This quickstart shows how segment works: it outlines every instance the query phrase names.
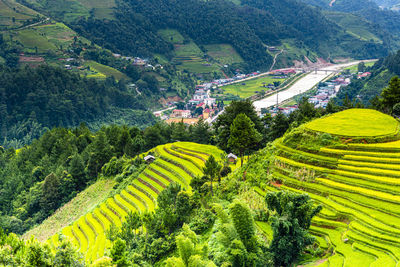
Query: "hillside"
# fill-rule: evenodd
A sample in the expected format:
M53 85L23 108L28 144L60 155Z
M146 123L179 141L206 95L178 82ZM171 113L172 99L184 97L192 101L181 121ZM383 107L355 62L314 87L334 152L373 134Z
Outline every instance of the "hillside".
M328 259L319 266L397 266L400 254L399 245L400 238L399 217L400 199L398 199L400 170L397 165L400 154L400 133L399 122L391 117L373 110L361 109L351 109L312 121L286 134L283 138L276 140L268 151L274 154L269 158L265 156L264 161L269 162L269 178L261 188L266 191L287 190L294 192L306 192L317 202L323 205L323 210L313 220L310 230L316 237L321 248L325 251L323 258ZM254 167L248 166L247 171L250 176L254 173L261 162L253 162Z
M336 100L341 105L347 96L351 101L357 101L359 100L365 105L377 104L372 103L374 98L379 97L381 94L383 89L388 86L389 82L392 78L392 77L400 75L400 52L396 52L398 53L392 54L385 58L383 58L378 61L372 66L366 68L362 71L367 71L372 74L364 78L355 80L348 86L340 90L337 95ZM359 71L353 71L354 74Z
M392 50L398 49L398 42L400 34L400 29L397 22L400 20L400 14L399 12L386 9L381 9L378 4L371 0L339 0L335 1L325 0L301 0L304 2L321 8L328 11L343 12L351 14L363 19L374 25L369 29L373 32L376 32L376 28L380 28L384 33L384 34L387 39L387 43ZM352 24L350 28L359 26L358 24ZM342 26L341 23L338 24Z
M190 183L191 179L202 174L204 163L210 155L220 160L222 151L214 147L210 146L184 142L178 142L170 144L159 146L149 151L156 157L155 161L147 166L138 176L127 178L130 174L127 167L124 172L118 174L131 181L117 194L113 195L103 202L98 201L97 205L86 207L90 211L74 222L69 219L70 225L61 229L60 217L64 222L66 218L76 218L76 215L82 215L81 211L75 210L70 207L75 202L84 203L89 201L87 193L80 195L45 221L43 225L28 232L26 237L32 234L42 238L49 238L49 242L54 249L58 243L58 235L49 236L54 232L58 232L68 237L79 249L85 256L87 262L93 262L104 255L105 250L109 248L111 244L106 237L106 232L113 226L121 227L130 212L144 213L148 211L153 211L157 206L157 196L171 183L179 183L186 191L191 192ZM109 194L109 190L105 186L104 189L98 188L95 195ZM50 223L52 227L44 227Z
M181 67L182 60L172 60L180 55L175 40L165 39L162 31L169 29L177 30L179 35L184 36L186 45L192 41L200 48L200 53L188 55L191 61L186 70L197 73L212 73L227 63L209 49L208 45L229 45L244 61L252 69L266 69L272 62L272 56L266 51L265 46L274 46L286 43L290 40L304 43L303 51L300 58L315 53L320 57L352 57L356 58L380 56L386 54L390 43L377 44L369 39L360 39L351 34L343 33L340 25L330 22L317 10L293 0L279 1L266 0L261 2L245 0L240 2L224 1L213 1L205 2L196 0L186 1L153 0L149 1L90 1L52 1L26 0L20 2L59 21L66 23L80 34L99 45L112 51L131 56L141 56L146 57L161 54L177 66ZM289 50L282 63L291 64L294 56ZM336 46L328 45L334 41ZM241 63L241 60L232 63Z

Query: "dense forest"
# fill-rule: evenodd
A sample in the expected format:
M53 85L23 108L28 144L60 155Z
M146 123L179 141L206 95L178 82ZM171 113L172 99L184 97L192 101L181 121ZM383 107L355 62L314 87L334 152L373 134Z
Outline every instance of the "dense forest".
M29 143L33 139L42 135L44 128L51 128L57 126L75 126L82 122L97 122L109 116L110 111L117 112L117 110L128 109L136 110L136 116L132 110L129 117L129 125L144 125L155 121L152 115L143 111L146 107L146 102L142 99L127 91L124 81L116 82L113 78L105 81L97 81L93 79L88 79L64 70L44 65L34 69L28 67L20 69L10 68L0 65L0 126L1 144L16 146ZM17 143L11 142L14 138Z

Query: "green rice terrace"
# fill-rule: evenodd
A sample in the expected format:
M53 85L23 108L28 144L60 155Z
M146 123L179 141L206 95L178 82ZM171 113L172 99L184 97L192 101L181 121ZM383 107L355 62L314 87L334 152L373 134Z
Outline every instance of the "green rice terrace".
M270 163L270 176L273 180L258 192L265 195L264 191L287 190L300 193L305 192L324 208L314 219L310 230L317 239L320 248L324 250L324 259L318 262L317 266L400 266L400 149L399 122L391 117L376 111L364 109L351 109L313 121L288 133L273 143L274 154Z
M213 146L194 144L196 143L178 142L159 146L149 151L155 156L156 160L147 166L141 174L129 185L118 194L113 197L107 199L87 213L63 229L59 229L60 232L50 237L48 241L53 250L57 245L59 241L59 233L61 233L72 241L85 256L87 262L92 262L104 255L106 249L110 247L111 243L106 237L106 231L113 225L120 227L129 213L134 211L141 212L154 210L157 205L157 197L159 193L171 183L177 183L187 190L192 191L189 185L191 178L202 174L202 168L210 154L219 159L222 152Z

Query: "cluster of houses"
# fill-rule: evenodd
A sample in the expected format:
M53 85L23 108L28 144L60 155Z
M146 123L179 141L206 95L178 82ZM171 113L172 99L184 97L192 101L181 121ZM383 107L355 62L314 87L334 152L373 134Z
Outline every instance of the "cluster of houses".
M215 98L210 97L210 91L213 85L212 83L206 83L208 84L197 85L195 89L195 93L185 106L185 109L173 109L169 116L159 112L154 114L169 123L174 122L178 122L182 121L188 124L193 124L197 122L201 117L205 120L209 119L220 111ZM200 109L201 114L197 113Z
M328 104L330 99L336 96L336 95L342 87L348 86L351 82L352 74L342 74L337 76L333 79L327 82L320 83L315 94L308 99L309 103L311 103L317 108L321 107L325 109ZM291 105L289 106L280 107L277 109L275 108L270 112L274 115L279 111L287 115L288 115L299 107L296 105ZM362 77L366 77L371 74L367 74L367 76ZM364 74L358 74L359 76Z

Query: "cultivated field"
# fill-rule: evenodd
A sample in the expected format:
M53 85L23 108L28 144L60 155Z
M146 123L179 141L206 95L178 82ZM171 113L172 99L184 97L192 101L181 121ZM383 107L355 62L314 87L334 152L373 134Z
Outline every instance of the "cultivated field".
M367 137L391 135L397 133L399 129L399 122L390 116L370 109L351 109L331 115L319 120L314 120L304 126L310 130L337 135L353 137Z
M89 67L90 67L90 71L87 72L87 77L90 78L105 79L105 78L113 76L116 80L127 79L129 78L123 73L113 68L99 63L91 60L85 62L84 66Z
M0 0L0 30L5 29L17 28L23 26L26 21L34 18L39 15L37 12L22 5L18 3L14 0Z
M85 256L87 262L91 262L103 256L106 250L110 245L106 238L105 233L112 225L120 227L124 221L129 212L135 211L140 212L147 210L154 210L157 205L157 195L172 182L178 183L189 192L191 189L189 185L192 178L202 174L202 168L208 157L213 154L218 160L223 152L212 146L183 142L174 143L159 146L151 150L157 159L153 163L149 164L145 170L128 186L118 194L100 203L90 212L84 215L60 231L64 235L68 237L80 250ZM51 237L48 242L53 247L57 246L58 240L58 234Z
M315 201L323 206L321 213L314 218L310 230L316 237L321 249L325 251L325 261L320 261L320 266L400 266L400 169L398 165L400 161L400 141L394 141L387 143L369 144L357 143L336 145L329 147L324 146L316 148L309 137L322 138L320 133L312 133L309 129L328 132L339 136L344 134L343 138L350 134L359 136L365 134L365 140L379 140L382 134L391 135L392 138L398 138L398 122L385 115L372 111L353 109L325 118L313 121L307 131L303 132L305 138L294 142L287 136L275 142L276 154L270 170L275 181L274 186L267 186L264 190L287 190L300 193L308 193ZM377 123L382 123L383 127L375 127ZM349 133L352 124L353 131ZM257 191L263 195L262 190Z
M264 90L266 92L271 89L262 86L275 83L276 82L282 82L286 79L276 79L271 76L264 76L262 77L261 77L249 80L243 81L243 83L236 83L234 84L221 87L223 91L224 95L229 94L238 96L241 98L247 98L260 92Z
M235 63L239 63L244 62L242 58L230 44L215 44L211 45L205 45L205 49L207 50L207 54L217 61L221 64L227 64L229 65Z

